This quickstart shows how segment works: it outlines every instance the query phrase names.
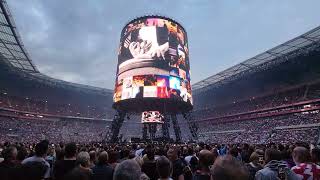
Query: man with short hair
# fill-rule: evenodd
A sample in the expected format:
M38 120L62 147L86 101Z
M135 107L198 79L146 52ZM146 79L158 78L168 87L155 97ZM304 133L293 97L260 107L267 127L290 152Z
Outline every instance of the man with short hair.
M50 177L50 166L48 162L44 159L46 157L48 149L49 142L46 140L41 140L35 147L35 155L26 159L22 161L22 165L26 168L28 169L31 168L35 168L39 169L38 167L40 166L40 165L44 167L40 169L46 169L45 170L45 174L41 175L44 179L49 179ZM37 165L34 165L35 164Z
M77 166L65 176L65 180L90 180L90 178L92 174L92 172L90 168L90 156L88 152L82 151L77 155L76 162Z
M0 164L0 176L2 180L5 180L14 179L14 176L16 172L17 162L16 164L17 152L18 154L16 147L12 146L5 148L2 152L2 156L4 159Z
M154 148L149 145L148 145L145 150L145 154L146 153L143 157L143 163L141 167L142 172L146 174L150 179L151 180L157 180L159 176L158 175L156 171L156 163L155 159Z
M167 157L163 156L160 156L156 161L156 169L159 176L159 179L162 180L173 180L170 178L172 171L172 165L170 161Z
M71 142L66 145L64 151L64 158L65 159L56 161L54 168L53 175L54 173L55 180L60 180L64 179L64 176L74 168L75 168L76 164L76 160L77 148L76 144Z
M185 166L185 165L181 159L179 158L178 157L178 151L174 148L170 148L167 152L167 156L168 158L171 162L173 166L173 170L172 177L173 180L184 180L183 170Z
M187 152L187 156L183 159L188 163L186 164L190 165L190 162L191 158L196 156L192 147L188 147Z
M297 146L299 147L294 148L292 155L294 161L296 165L297 166L292 167L293 172L295 172L299 178L299 179L304 180L319 180L320 178L320 166L317 165L311 162L311 156L307 148L300 146L301 147Z
M91 179L94 180L104 180L109 179L111 180L113 177L113 170L111 166L109 166L108 161L108 153L105 151L104 151L100 153L98 157L98 162L92 169L92 175Z
M136 161L134 160L125 160L116 166L113 176L113 180L140 180L140 178L142 174L140 167Z
M214 162L215 158L213 153L208 150L201 150L199 153L199 168L196 172L193 179L196 180L210 180L211 178L210 172L210 168L209 168Z
M212 179L217 180L247 180L249 177L247 169L243 166L243 164L234 157L230 155L227 155L223 156L219 156L215 161L211 169L211 173ZM269 179L272 180L274 179Z
M265 154L265 160L266 164L263 169L260 170L256 173L255 178L257 180L261 180L278 179L295 180L298 178L297 177L294 172L289 169L286 163L281 161L281 154L279 150L272 148L268 148L270 149L266 149Z

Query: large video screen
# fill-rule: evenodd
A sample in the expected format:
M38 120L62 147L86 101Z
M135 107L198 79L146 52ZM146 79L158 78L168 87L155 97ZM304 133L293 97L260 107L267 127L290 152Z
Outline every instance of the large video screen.
M163 116L160 112L156 111L144 111L146 112L142 112L142 117L141 122L144 123L164 123L163 119L165 118Z
M189 53L186 33L180 25L170 19L161 17L152 17L149 16L135 19L122 30L118 55L118 65L116 83L115 87L114 102L135 98L146 98L179 99L192 104L192 100L190 80L190 76Z

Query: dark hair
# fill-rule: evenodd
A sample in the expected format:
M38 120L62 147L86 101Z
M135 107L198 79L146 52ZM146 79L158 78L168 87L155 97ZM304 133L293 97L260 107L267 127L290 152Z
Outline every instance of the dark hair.
M97 158L97 155L96 151L91 151L89 152L90 160L91 162L92 160L95 164L97 162L95 162Z
M267 163L272 160L279 160L277 161L281 160L281 155L280 151L279 151L276 149L272 148L268 148L267 150L266 148L265 155L265 159L266 163Z
M17 160L22 161L28 156L28 152L26 148L22 146L21 146L18 151L17 158Z
M234 147L230 149L229 154L233 156L233 157L237 157L239 152L238 149L239 148Z
M2 155L5 161L6 160L12 160L16 158L13 154L14 150L16 150L16 147L12 146L10 146L6 148L2 151Z
M122 158L129 157L130 154L130 150L127 148L123 148L122 151Z
M109 160L108 159L109 163L114 163L118 161L118 155L119 155L117 151L112 151L114 150L108 152Z
M75 143L71 142L72 143L68 143L65 147L64 154L66 158L71 158L76 156L77 151L77 147Z
M172 166L170 161L167 157L163 156L161 156L157 159L156 164L157 171L158 173L160 178L166 178L170 177L172 169Z
M47 153L48 149L49 142L47 140L44 140L40 141L40 142L36 144L35 149L35 155L39 157L45 155Z
M190 163L190 167L193 172L197 170L199 163L198 159L196 158L198 157L193 156L192 158L191 156Z
M149 160L154 160L155 152L155 150L151 147L147 149L146 150L146 154Z
M315 164L316 163L320 161L320 149L319 148L315 148L313 150L312 148L311 154L312 160Z
M188 150L188 155L193 155L194 153L194 151L192 147L189 147Z

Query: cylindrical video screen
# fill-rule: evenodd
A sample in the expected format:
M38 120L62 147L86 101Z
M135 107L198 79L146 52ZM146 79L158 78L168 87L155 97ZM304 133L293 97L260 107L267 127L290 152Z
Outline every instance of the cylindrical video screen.
M192 107L192 96L190 80L190 74L189 53L187 35L183 27L176 22L166 17L154 16L144 16L136 19L127 24L122 31L118 55L118 62L115 87L114 100L114 106L119 107L119 106L134 109L139 107L133 107L133 105L142 105L146 102L157 102L154 100L161 100L162 106L169 105L168 111L170 111L170 106L178 105L177 107ZM179 112L179 108L175 110Z

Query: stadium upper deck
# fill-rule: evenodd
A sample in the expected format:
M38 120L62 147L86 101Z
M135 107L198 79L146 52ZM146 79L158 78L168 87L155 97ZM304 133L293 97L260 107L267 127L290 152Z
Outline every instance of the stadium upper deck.
M320 26L319 26L295 38L273 48L267 51L257 55L225 70L192 85L194 94L198 94L206 90L233 80L242 75L268 68L293 59L293 57L298 56L304 53L306 54L311 51L320 46Z

